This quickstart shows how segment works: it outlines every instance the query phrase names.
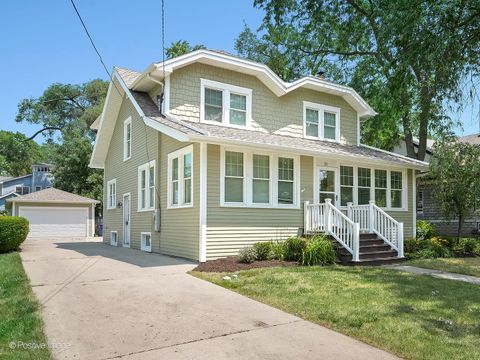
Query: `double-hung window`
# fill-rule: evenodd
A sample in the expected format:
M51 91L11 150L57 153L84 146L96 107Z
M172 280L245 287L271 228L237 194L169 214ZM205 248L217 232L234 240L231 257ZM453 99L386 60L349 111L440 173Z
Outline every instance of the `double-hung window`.
M402 172L396 171L392 171L390 172L391 194L391 207L394 208L402 208L402 186L403 182L402 177Z
M340 109L338 108L315 103L307 102L303 102L304 114L304 136L310 138L338 141L340 140Z
M368 168L360 168L360 167L357 169L358 173L358 204L360 205L364 204L368 204L370 199L371 199L370 191L371 183L371 170Z
M224 194L225 196L224 201L227 203L244 203L244 154L241 152L225 151L225 171L224 188L225 186Z
M340 190L341 206L347 206L347 203L354 201L354 171L353 167L347 166L340 166Z
M107 209L112 209L116 207L116 179L112 179L107 182Z
M213 81L205 79L201 79L201 104L200 115L201 121L217 123L238 127L249 127L251 118L252 106L252 90L237 86Z
M153 160L141 166L138 169L138 210L141 211L153 210L155 207L155 160Z
M130 117L125 120L124 125L124 139L123 148L124 150L123 155L123 160L125 161L131 158L131 150L132 130L132 124L131 117Z
M192 206L193 202L193 145L190 145L181 149L168 154L168 208L175 208Z
M285 206L298 206L298 171L299 161L297 157L285 157L253 150L249 151L238 151L234 149L223 149L222 153L221 204L228 206L255 206L259 207L272 206L284 207Z
M280 157L278 159L278 204L294 204L294 158Z
M380 170L376 169L375 172L375 201L377 206L382 207L387 207L387 171L385 170Z

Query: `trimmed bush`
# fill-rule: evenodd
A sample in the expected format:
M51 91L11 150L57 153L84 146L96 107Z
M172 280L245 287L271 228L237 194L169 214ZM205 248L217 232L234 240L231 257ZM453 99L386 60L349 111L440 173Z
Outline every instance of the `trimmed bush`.
M305 249L306 245L306 240L302 238L296 237L290 237L285 241L284 254L284 259L288 261L301 261L302 257L303 250Z
M336 254L332 242L328 240L325 236L318 235L311 238L307 243L302 253L302 265L324 265L333 264L336 259Z
M0 253L3 253L12 251L17 250L20 245L26 238L28 234L29 230L29 225L28 220L22 217L6 216L0 216Z
M260 261L272 259L272 244L269 242L259 242L254 244L254 248L256 252L256 259Z
M417 229L416 234L416 238L421 241L425 240L429 240L430 238L434 237L436 232L435 227L432 223L422 220L420 220L416 222Z
M239 252L239 262L242 263L249 264L254 262L257 258L256 259L257 254L255 249L252 247L244 247L246 248L242 248Z
M272 259L278 260L282 260L284 259L285 243L284 241L272 241L271 243Z

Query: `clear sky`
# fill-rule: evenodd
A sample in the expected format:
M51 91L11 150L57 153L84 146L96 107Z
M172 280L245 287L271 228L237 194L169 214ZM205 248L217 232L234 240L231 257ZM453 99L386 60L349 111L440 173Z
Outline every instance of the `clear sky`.
M40 128L27 124L18 124L14 121L18 102L24 98L40 96L44 89L52 83L83 83L95 78L107 78L74 12L69 0L25 1L0 1L0 12L2 16L0 23L0 67L2 74L3 85L0 89L0 129L20 131L28 135ZM109 69L115 65L141 71L154 61L161 60L161 0L76 0L77 6ZM234 52L234 40L242 30L245 22L255 30L261 22L263 14L260 10L253 8L253 0L165 0L166 24L166 41L167 47L172 41L183 39L193 44L203 44L209 48ZM470 105L460 116L466 134L478 132L478 103L473 110Z

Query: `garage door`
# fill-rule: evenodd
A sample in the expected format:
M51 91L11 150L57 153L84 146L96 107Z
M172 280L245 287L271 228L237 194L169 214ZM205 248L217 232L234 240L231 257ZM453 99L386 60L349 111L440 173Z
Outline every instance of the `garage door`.
M33 238L46 237L87 237L88 212L88 208L70 208L64 207L60 208L46 207L19 207L19 215L28 219L30 224L30 228L29 237Z

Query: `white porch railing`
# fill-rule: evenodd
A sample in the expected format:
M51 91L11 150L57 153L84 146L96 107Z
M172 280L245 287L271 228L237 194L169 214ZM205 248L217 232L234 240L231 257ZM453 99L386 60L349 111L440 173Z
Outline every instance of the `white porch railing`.
M375 234L398 252L398 257L404 257L403 244L403 223L397 221L378 206L377 207L372 199L367 205L354 205L348 202L346 215L332 204L330 199L326 199L325 203L321 204L311 204L307 202L304 203L304 231L308 234L323 232L332 236L352 254L352 261L359 261L360 231Z
M332 236L346 249L352 254L352 261L359 261L359 253L360 235L359 224L354 222L332 204L330 199L326 199L324 204L309 204L309 202L305 202L304 206L305 216L305 226L304 231L309 234L319 232L324 232Z

